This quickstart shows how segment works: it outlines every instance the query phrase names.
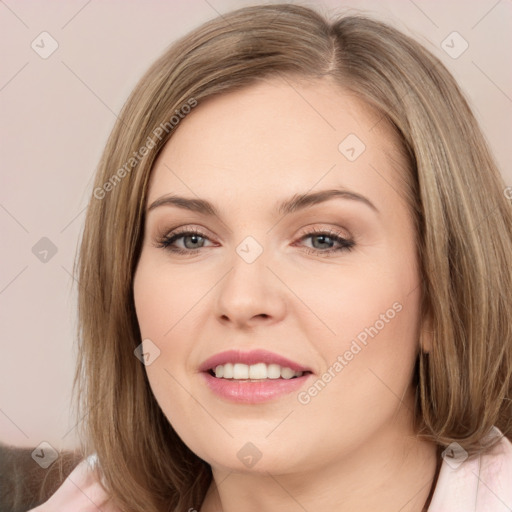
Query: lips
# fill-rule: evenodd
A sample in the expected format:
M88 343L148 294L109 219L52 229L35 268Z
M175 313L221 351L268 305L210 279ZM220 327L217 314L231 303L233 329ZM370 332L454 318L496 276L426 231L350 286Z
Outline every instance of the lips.
M287 367L297 372L312 372L310 368L280 355L261 349L244 352L237 350L230 350L219 353L205 360L199 367L199 371L204 372L214 369L219 365L224 365L227 363L239 363L251 365L263 362L268 365L271 364L276 364L282 367Z

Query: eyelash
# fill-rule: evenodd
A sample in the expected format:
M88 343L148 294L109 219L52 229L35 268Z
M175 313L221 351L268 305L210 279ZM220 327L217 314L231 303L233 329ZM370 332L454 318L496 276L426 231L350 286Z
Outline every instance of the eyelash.
M313 229L299 238L301 241L314 236L325 236L340 244L340 247L326 250L306 248L306 252L309 254L329 255L333 253L345 251L351 251L355 245L355 241L343 237L341 233L331 230L321 230ZM202 232L193 228L186 228L168 234L157 240L156 246L167 250L173 253L183 255L193 255L193 253L197 253L200 248L194 249L184 249L177 247L171 247L175 241L187 236L194 235L209 240Z

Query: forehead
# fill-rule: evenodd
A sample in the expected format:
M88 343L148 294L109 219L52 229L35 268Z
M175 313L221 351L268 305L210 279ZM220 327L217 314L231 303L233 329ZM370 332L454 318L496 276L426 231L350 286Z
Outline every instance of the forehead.
M399 194L397 176L406 166L399 150L395 133L377 112L368 107L364 102L328 80L302 81L272 77L240 90L207 99L183 119L153 165L148 201L153 201L162 194L175 193L205 197L216 203L219 199L229 199L234 205L238 200L246 208L253 206L261 208L266 201L271 209L277 199L310 190L337 187L345 187L385 201Z

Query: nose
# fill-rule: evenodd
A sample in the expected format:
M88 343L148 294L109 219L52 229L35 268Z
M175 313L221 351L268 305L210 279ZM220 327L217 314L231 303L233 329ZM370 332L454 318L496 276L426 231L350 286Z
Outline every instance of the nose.
M277 277L276 269L268 267L269 259L264 251L255 261L249 262L236 253L230 261L231 268L216 288L216 317L225 324L232 324L238 328L248 328L263 324L269 325L281 321L285 314L287 305L286 294L286 289L281 280Z

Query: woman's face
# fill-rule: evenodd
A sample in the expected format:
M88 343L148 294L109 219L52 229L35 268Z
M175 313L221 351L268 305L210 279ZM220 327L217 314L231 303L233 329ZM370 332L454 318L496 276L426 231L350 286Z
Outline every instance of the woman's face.
M400 174L407 171L390 130L381 118L327 80L308 84L272 79L233 93L211 99L195 108L182 122L155 162L149 187L144 242L134 281L135 306L148 363L145 367L153 393L166 417L189 448L214 467L247 471L291 472L304 467L312 470L348 458L362 449L370 452L377 441L391 447L399 436L411 434L413 394L411 382L418 348L420 285L413 221L400 192ZM216 378L200 370L207 359L229 349L246 354L261 349L274 355L245 360L229 355L222 370L227 377ZM284 378L273 356L282 356L311 371L293 380ZM247 382L246 366L239 361L247 363L256 382ZM216 214L201 206L205 200L212 205ZM179 195L188 201L162 201ZM236 364L233 379L228 361ZM337 190L339 194L321 194Z

